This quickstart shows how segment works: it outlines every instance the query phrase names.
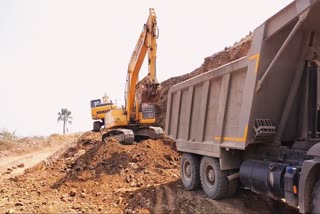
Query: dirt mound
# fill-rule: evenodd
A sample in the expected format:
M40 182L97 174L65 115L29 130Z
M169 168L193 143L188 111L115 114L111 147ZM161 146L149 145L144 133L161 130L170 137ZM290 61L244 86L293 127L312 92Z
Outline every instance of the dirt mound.
M209 57L205 57L203 64L198 68L191 72L181 76L173 77L161 83L160 93L158 93L157 98L153 98L153 100L156 104L157 126L163 127L164 129L165 123L167 103L167 96L169 88L174 85L201 74L213 69L217 68L223 65L245 56L247 55L250 49L252 40L252 35L251 33L248 35L239 42L234 44L232 47L227 48L223 51L217 53Z
M130 212L137 212L145 209L152 210L154 205L154 193L156 186L165 183L169 183L179 179L178 163L180 158L179 153L175 151L175 143L166 138L162 141L147 140L133 145L122 145L118 142L110 139L107 143L101 142L101 135L92 132L88 132L80 136L78 142L71 147L67 148L59 157L39 164L32 168L28 169L24 175L11 179L11 183L4 186L17 188L16 196L10 200L13 207L15 203L23 203L23 212L34 210L40 212L73 212L77 211L96 212L103 210L104 212L117 213L125 211ZM25 191L32 194L32 203L26 203ZM132 194L139 189L148 189L145 194ZM39 204L46 204L52 206L39 206ZM10 188L0 191L7 192ZM59 206L55 205L57 201Z

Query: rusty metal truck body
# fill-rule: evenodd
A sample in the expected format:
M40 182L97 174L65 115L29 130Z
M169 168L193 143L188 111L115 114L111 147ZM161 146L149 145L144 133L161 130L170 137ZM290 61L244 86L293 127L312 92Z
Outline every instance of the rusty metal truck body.
M247 56L178 84L169 89L168 96L165 133L176 141L178 151L182 152L181 171L182 180L186 188L190 190L198 188L200 184L204 190L210 197L218 199L230 195L236 188L238 180L244 185L259 193L271 195L276 198L284 198L289 205L299 207L300 212L308 212L320 210L320 205L313 204L320 201L320 140L319 132L320 128L320 120L318 116L320 100L320 77L319 73L320 59L320 0L296 0L266 21L253 32L252 45Z

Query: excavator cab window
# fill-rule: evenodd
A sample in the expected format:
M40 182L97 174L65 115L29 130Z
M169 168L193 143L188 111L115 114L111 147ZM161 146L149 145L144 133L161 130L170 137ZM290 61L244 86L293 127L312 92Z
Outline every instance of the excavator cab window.
M140 107L142 114L144 119L148 119L155 118L155 108L153 104L146 103L142 103Z
M99 99L95 99L97 100L92 100L90 101L91 107L92 108L93 108L99 105L100 103L101 105L101 100Z

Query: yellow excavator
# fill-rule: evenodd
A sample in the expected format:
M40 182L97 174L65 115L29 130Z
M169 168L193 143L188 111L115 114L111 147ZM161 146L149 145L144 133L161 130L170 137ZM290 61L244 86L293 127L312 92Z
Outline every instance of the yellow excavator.
M157 93L159 86L156 76L156 61L157 45L156 40L159 34L156 17L155 10L150 7L148 20L144 26L131 57L128 67L125 94L125 107L114 109L106 113L104 120L104 125L107 131L102 135L103 140L111 137L115 138L124 144L132 144L135 138L159 139L164 137L162 128L150 126L155 122L155 107L153 103L148 102L148 97L152 97ZM143 61L148 51L148 76L144 79L145 81L140 85L138 85L138 77Z
M102 101L101 99L95 99L90 101L91 111L91 116L94 121L93 124L93 130L91 131L98 132L99 132L104 125L104 121L106 113L113 109L116 109L117 107L107 95L106 94L102 97Z

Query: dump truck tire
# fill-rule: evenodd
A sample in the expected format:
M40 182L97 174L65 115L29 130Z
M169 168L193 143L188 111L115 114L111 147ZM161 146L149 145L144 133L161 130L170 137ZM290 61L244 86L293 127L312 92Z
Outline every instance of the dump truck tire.
M320 213L320 179L315 185L313 189L312 198L312 213Z
M204 191L207 195L209 197L213 199L220 199L226 197L228 194L228 184L227 173L224 171L220 171L219 161L218 159L209 157L203 157L201 161L200 168L200 174L201 184Z
M200 174L199 176L200 170L199 171L200 165L200 159L198 156L191 154L187 153L183 153L181 157L180 166L180 168L181 180L186 190L194 190L199 189L201 185L200 182Z

